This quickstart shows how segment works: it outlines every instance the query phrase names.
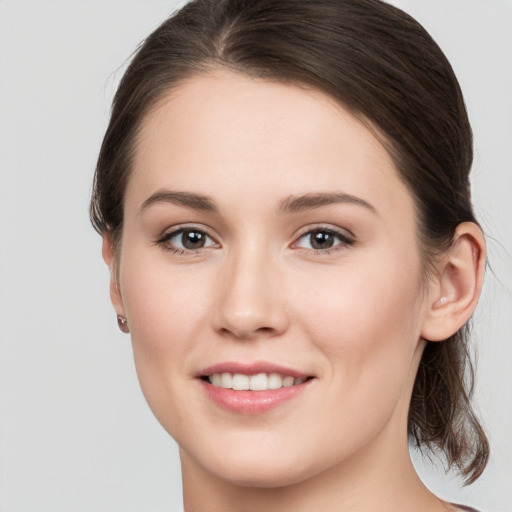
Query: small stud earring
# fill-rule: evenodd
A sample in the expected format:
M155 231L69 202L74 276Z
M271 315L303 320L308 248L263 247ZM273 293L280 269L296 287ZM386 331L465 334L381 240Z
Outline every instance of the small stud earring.
M118 315L117 316L117 320L119 328L123 333L129 333L129 329L128 325L127 320L124 316Z

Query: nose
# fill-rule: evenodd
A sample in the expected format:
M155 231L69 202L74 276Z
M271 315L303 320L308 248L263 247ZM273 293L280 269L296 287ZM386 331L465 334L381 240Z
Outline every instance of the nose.
M275 337L286 331L289 324L289 319L286 309L284 284L277 265L272 263L268 256L252 254L241 258L234 257L225 262L225 266L222 271L221 283L218 288L219 293L214 323L215 330L222 335L240 340L246 340Z

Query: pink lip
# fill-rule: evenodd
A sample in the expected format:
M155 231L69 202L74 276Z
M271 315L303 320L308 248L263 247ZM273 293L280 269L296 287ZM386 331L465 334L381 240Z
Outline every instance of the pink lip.
M255 415L265 413L298 396L306 390L314 379L307 380L301 384L272 390L258 391L238 391L215 386L205 380L198 378L200 383L207 396L215 403L223 408L236 413L248 415ZM283 376L292 376L296 378L305 378L309 375L292 369L266 362L258 362L248 364L229 362L212 365L202 371L197 376L202 377L224 372L235 373L241 373L247 375L254 375L260 373L277 373Z

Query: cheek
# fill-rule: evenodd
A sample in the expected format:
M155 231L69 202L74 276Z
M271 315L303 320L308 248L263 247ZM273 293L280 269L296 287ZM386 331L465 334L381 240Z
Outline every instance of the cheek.
M317 274L307 282L302 293L294 293L301 299L296 308L300 310L298 317L310 338L324 354L333 379L338 379L362 393L375 393L377 387L384 394L384 387L388 384L396 390L408 379L419 339L420 327L420 308L422 297L419 260L411 258L412 263L405 264L382 254L378 261L365 262L321 275Z
M325 380L328 384L323 400L311 414L324 419L319 427L321 431L314 439L331 439L333 443L318 443L317 450L327 457L348 457L354 450L368 442L386 425L393 424L399 429L405 424L417 365L421 295L420 283L415 281L416 272L404 273L390 262L382 266L366 267L364 272L338 272L327 280L318 275L310 283L309 290L301 294L300 311L301 325L324 358ZM334 443L338 448L338 452L331 447ZM326 410L325 404L332 404Z
M129 320L135 365L141 389L149 406L158 420L171 435L184 436L182 430L184 425L190 425L190 402L186 392L192 378L186 364L201 338L208 315L208 307L212 283L205 273L199 273L190 266L172 266L166 260L166 256L148 257L147 249L125 251L124 267L121 271L121 288L127 316Z
M151 402L159 386L162 390L174 384L172 377L184 369L180 367L187 353L192 350L204 325L207 314L211 283L204 274L200 274L190 266L173 266L165 261L166 255L148 258L146 249L126 250L121 269L121 290L127 316L129 321L135 361L140 382L146 397Z
M205 272L199 273L193 265L178 265L170 263L170 256L162 250L149 249L141 245L128 242L125 247L120 270L120 281L123 300L127 314L133 326L132 334L137 338L142 337L149 347L155 343L155 349L162 349L171 344L170 341L178 341L195 329L207 306L209 288L211 283L205 277Z

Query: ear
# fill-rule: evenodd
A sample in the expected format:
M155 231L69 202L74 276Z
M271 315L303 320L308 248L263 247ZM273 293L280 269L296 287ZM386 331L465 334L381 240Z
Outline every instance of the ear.
M125 316L124 307L118 281L116 256L114 246L112 234L108 231L104 231L102 234L103 241L102 248L102 256L110 271L110 298L117 315Z
M442 341L447 339L461 328L468 320L476 307L482 288L486 258L486 245L482 231L475 223L467 222L460 224L456 229L452 246L441 258L436 265L437 271L431 282L428 297L427 311L421 334L422 338L431 341Z

